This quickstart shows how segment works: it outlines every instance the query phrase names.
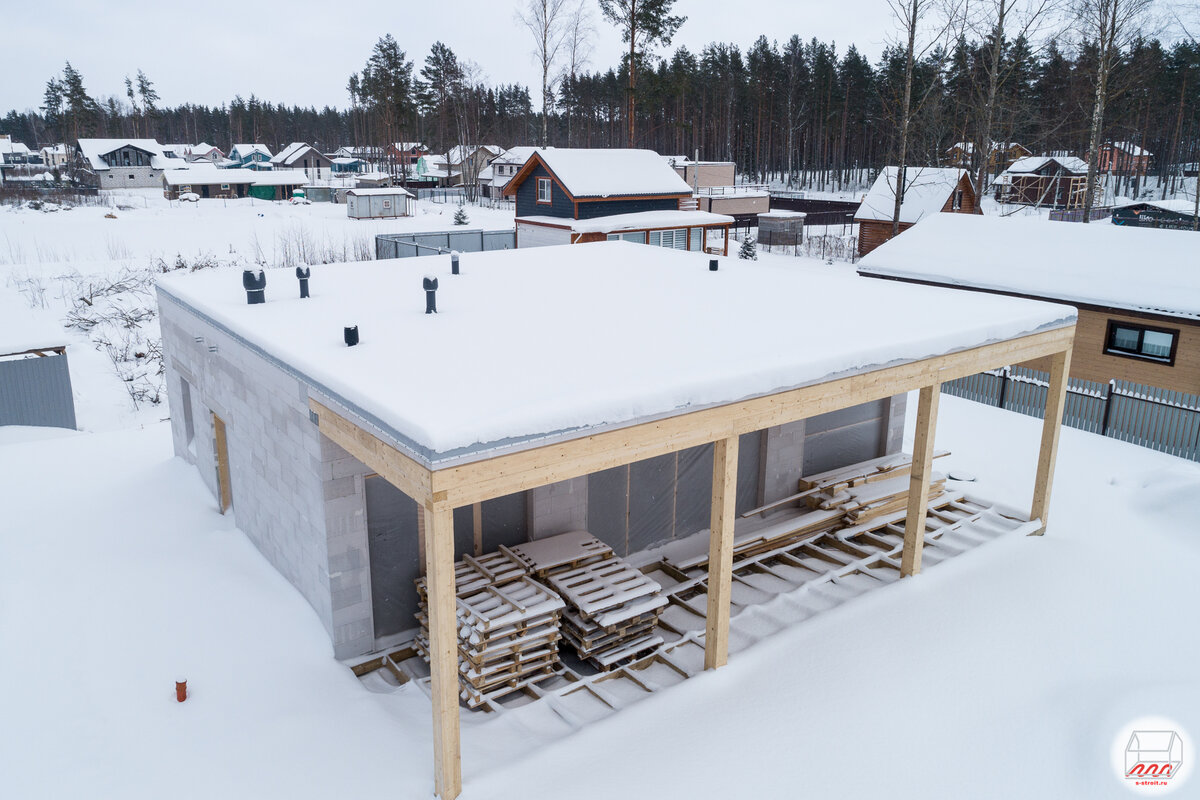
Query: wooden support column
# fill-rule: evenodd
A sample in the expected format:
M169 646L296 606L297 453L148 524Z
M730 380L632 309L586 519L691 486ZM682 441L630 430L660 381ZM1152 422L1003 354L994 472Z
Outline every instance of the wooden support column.
M482 528L482 502L477 502L472 505L473 529L473 549L475 557L483 554Z
M940 382L920 389L912 467L911 471L902 555L901 577L909 577L920 572L926 523L929 485L941 384Z
M1030 535L1041 535L1045 532L1062 419L1066 397L1071 359L1071 349L1051 355L1050 383L1047 392L1043 425L1030 519L1040 519L1042 525Z
M710 540L707 585L707 605L705 651L705 669L717 669L728 662L728 653L737 474L738 438L733 436L714 442L714 454L710 527Z
M443 800L453 800L461 791L461 768L455 579L454 552L453 508L443 505L434 507L424 506L423 511L426 540L426 577L427 581L435 785L435 794Z

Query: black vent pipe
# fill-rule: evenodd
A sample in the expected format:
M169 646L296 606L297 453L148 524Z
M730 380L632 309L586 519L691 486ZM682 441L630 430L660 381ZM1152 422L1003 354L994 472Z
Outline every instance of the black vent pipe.
M247 293L247 304L260 304L265 303L265 293L266 279L265 272L261 270L244 270L243 275L243 285Z
M423 284L426 294L426 314L437 313L436 302L436 292L438 288L438 279L431 276L426 276L423 280Z
M311 268L297 266L295 272L296 276L299 281L300 293L300 298L310 298L309 287L309 279L311 276Z

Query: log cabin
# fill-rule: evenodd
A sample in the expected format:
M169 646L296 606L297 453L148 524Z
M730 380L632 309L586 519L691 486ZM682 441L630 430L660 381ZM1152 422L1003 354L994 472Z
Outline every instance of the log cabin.
M899 214L899 232L903 232L928 215L939 213L968 214L980 214L974 185L965 169L953 168L907 167ZM862 257L893 237L894 205L897 186L897 167L886 167L877 178L855 214L854 221L859 224L858 253Z

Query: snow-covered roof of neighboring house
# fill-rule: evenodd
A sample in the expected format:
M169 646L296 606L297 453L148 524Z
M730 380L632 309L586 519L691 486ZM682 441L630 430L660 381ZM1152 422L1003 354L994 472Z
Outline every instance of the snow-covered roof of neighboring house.
M1086 174L1088 170L1088 163L1081 159L1071 156L1029 156L1015 161L1005 170L1005 174L1020 174L1036 172L1051 162L1055 162L1062 167L1065 174L1074 175Z
M462 254L460 275L450 275L450 258L444 255L313 267L314 301L295 298L293 270L266 270L266 304L247 305L240 275L221 269L159 278L160 307L182 303L309 384L318 398L323 394L366 420L418 458L447 465L455 460L477 460L501 447L519 449L786 390L1059 327L1074 321L1075 311L1062 305L868 280L843 272L720 257L718 271L709 271L710 256L620 241ZM439 278L438 315L425 315L424 276ZM854 312L841 303L817 303L796 314L797 299L854 297ZM358 325L362 342L349 349L342 343L345 325ZM463 391L463 374L487 392ZM413 342L437 342L434 348L412 346ZM903 307L903 316L881 312Z
M175 143L171 144L161 144L162 152L169 157L183 158L191 153L193 145L180 143Z
M248 184L255 183L259 178L274 173L269 173L239 168L223 169L209 163L196 163L183 168L166 170L163 175L164 182L169 186L190 185L203 185L244 183Z
M1121 141L1123 142L1113 142L1106 144L1114 149L1119 150L1131 156L1136 157L1144 156L1148 157L1153 155L1151 152L1133 143Z
M860 273L1042 297L1055 300L1200 319L1200 286L1196 265L1196 233L1093 224L1085 225L1034 219L1007 219L972 215L936 214L865 255L857 266Z
M342 165L350 165L362 163L361 159L354 157L331 157L331 163Z
M570 228L574 233L612 233L624 231L664 228L674 228L729 225L735 221L733 217L701 211L667 210L659 210L582 219L544 216L529 216L516 218L518 222L524 221Z
M929 215L940 212L966 172L956 168L908 167L905 173L905 185L900 211L900 223L914 223ZM879 175L855 213L854 220L889 221L893 219L898 167L888 165Z
M354 188L347 191L346 195L363 196L394 196L401 195L411 197L415 197L412 193L401 187L383 188Z
M49 349L68 345L66 333L53 314L47 310L31 308L23 295L18 292L0 287L0 356L26 352L37 349Z
M533 153L538 152L544 152L553 148L545 148L534 146L517 146L504 151L491 161L492 164L500 163L520 165L524 164Z
M127 146L135 148L151 155L151 168L162 169L169 167L168 160L164 155L162 147L155 139L78 139L78 146L84 157L94 170L108 170L109 166L103 161L103 156Z
M424 152L428 152L428 147L422 143L416 142L396 142L392 144L394 148L400 151L407 151L415 149Z
M991 149L994 151L1006 151L1012 148L1020 148L1028 152L1027 148L1015 142L1005 142L991 141ZM957 142L947 148L947 152L951 152L957 149L969 154L974 153L974 142L966 141L968 142Z
M1122 208L1132 206L1144 205L1176 213L1189 215L1193 215L1195 210L1194 201L1190 199L1176 198L1164 200L1147 199L1141 200L1133 200L1117 204L1115 208Z
M276 169L269 171L254 171L255 177L253 184L263 186L289 186L300 185L310 182L304 170L286 169Z
M496 145L488 145L468 146L461 145L451 148L445 155L439 154L438 159L445 159L445 162L450 165L456 165L460 164L467 158L471 156L480 149L484 150L490 156L494 157L503 153L503 148Z
M15 155L27 155L31 152L26 145L20 142L14 141L9 138L0 138L0 155L8 154Z
M613 196L692 195L692 189L659 154L651 150L621 149L552 148L536 154L574 198L608 197ZM532 158L527 160L523 170L529 169Z
M272 154L266 146L261 144L235 144L230 152L231 157L235 150L240 157L244 158L255 152L266 155L270 159Z
M210 154L214 151L220 155L223 155L222 151L217 147L209 144L205 142L201 142L191 147L190 154L194 156L206 156Z
M68 150L66 144L59 144L55 145L47 146L41 148L40 153L48 155L66 155Z
M295 163L303 154L307 153L310 149L315 151L317 149L304 142L293 142L284 149L270 159L272 163L278 165L290 165Z

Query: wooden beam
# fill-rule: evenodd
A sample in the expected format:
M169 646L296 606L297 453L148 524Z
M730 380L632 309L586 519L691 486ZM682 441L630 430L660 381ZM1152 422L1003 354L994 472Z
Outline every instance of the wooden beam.
M1051 357L1050 383L1047 392L1042 432L1030 519L1040 519L1042 524L1032 535L1041 535L1045 532L1061 427L1061 422L1065 405L1072 351L1068 349Z
M736 494L738 447L739 441L736 435L714 442L714 453L710 521L705 652L705 669L717 669L728 662L728 653Z
M483 554L482 517L482 502L477 502L472 505L473 527L473 545L474 555L478 556Z
M226 425L222 419L213 412L214 437L216 462L218 479L219 509L221 514L225 514L232 506L232 494Z
M424 526L427 534L426 561L434 757L435 794L443 800L454 800L461 790L461 758L459 721L456 604L454 554L453 508L447 506L433 507L423 506Z
M432 476L433 501L457 507L521 491L739 435L899 394L940 382L1049 355L1069 348L1074 334L1074 324L1061 328L786 391L510 453L435 471Z
M909 577L920 572L926 523L930 475L933 457L936 423L941 387L941 382L920 389L915 435L902 554L901 577Z
M310 398L309 409L318 415L318 425L320 432L421 505L428 502L431 495L432 478L430 470L402 452L316 400Z

